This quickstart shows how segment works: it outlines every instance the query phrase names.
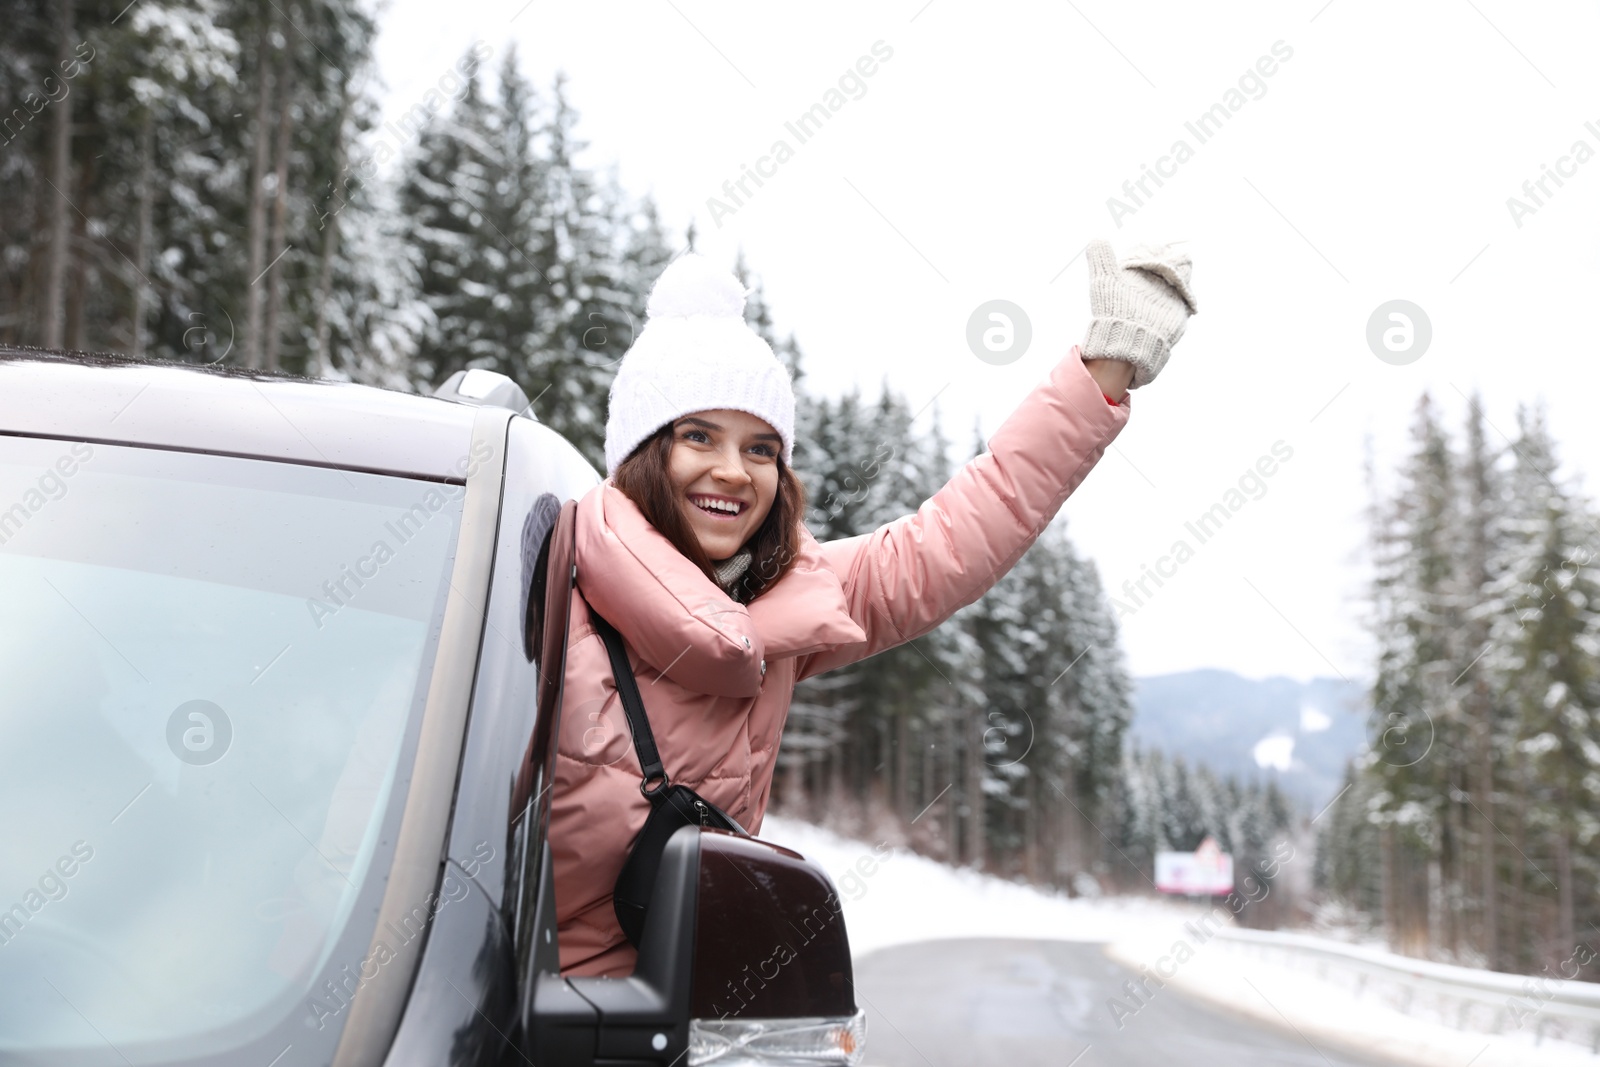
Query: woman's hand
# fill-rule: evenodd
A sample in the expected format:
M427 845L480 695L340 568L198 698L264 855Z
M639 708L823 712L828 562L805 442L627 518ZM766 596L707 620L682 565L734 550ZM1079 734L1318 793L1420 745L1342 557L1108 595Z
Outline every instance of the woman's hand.
M1133 377L1135 369L1133 364L1122 360L1084 357L1084 364L1105 395L1112 401L1119 403L1126 394L1127 388Z
M1198 306L1190 283L1191 263L1184 244L1136 247L1120 266L1108 242L1098 239L1089 242L1091 322L1081 348L1086 364L1102 359L1126 362L1134 370L1127 388L1133 390L1149 383L1158 375ZM1105 392L1120 403L1121 393Z

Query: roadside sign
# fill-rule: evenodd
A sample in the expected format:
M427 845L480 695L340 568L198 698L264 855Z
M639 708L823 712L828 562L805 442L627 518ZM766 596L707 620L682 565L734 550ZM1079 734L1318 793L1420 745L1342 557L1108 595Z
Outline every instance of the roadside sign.
M1233 863L1231 855L1222 852L1215 840L1208 836L1194 852L1161 851L1155 855L1155 883L1158 890L1168 893L1188 895L1224 895L1233 891Z

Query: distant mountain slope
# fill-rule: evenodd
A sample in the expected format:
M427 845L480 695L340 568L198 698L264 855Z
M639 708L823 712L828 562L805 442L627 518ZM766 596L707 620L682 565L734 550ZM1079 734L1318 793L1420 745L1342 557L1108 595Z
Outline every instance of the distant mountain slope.
M1209 766L1215 773L1250 779L1274 777L1282 790L1315 813L1332 800L1341 787L1345 764L1364 744L1368 711L1364 685L1335 678L1317 678L1306 684L1282 676L1255 681L1225 670L1204 669L1135 679L1135 715L1128 735L1129 743Z

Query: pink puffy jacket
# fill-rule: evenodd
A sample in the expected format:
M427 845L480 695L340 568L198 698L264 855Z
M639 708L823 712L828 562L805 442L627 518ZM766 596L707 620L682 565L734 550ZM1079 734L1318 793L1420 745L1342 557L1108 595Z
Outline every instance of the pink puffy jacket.
M567 653L550 825L562 974L622 976L632 973L636 954L615 920L611 890L650 808L638 787L642 777L603 641L594 629L583 598L618 629L624 640L667 772L758 834L767 805L783 726L797 681L843 666L927 633L989 589L1031 545L1128 421L1129 400L1109 406L1075 348L994 433L987 452L971 460L919 510L865 535L820 544L803 531L799 559L781 579L747 606L730 599L651 526L628 498L607 483L580 499L576 520L577 581Z

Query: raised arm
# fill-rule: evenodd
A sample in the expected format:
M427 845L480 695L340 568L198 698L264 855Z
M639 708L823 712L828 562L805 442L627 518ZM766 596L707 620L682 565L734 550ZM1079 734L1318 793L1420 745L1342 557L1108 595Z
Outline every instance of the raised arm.
M1138 246L1120 265L1108 241L1094 239L1086 246L1092 315L1083 345L1073 349L991 437L988 451L972 460L915 513L890 522L871 533L821 545L824 558L842 582L849 613L866 634L866 641L823 648L798 664L799 679L842 666L927 633L989 589L1028 549L1126 424L1130 410L1125 391L1149 384L1160 372L1197 306L1190 283L1192 265L1182 245Z
M1130 407L1126 395L1113 407L1096 374L1114 387L1117 368L1088 368L1076 346L993 434L987 451L968 462L918 510L863 535L822 544L823 556L842 582L850 614L866 633L867 641L819 651L798 665L801 678L843 666L927 633L964 606L976 600L1015 564L1093 467L1129 419Z

